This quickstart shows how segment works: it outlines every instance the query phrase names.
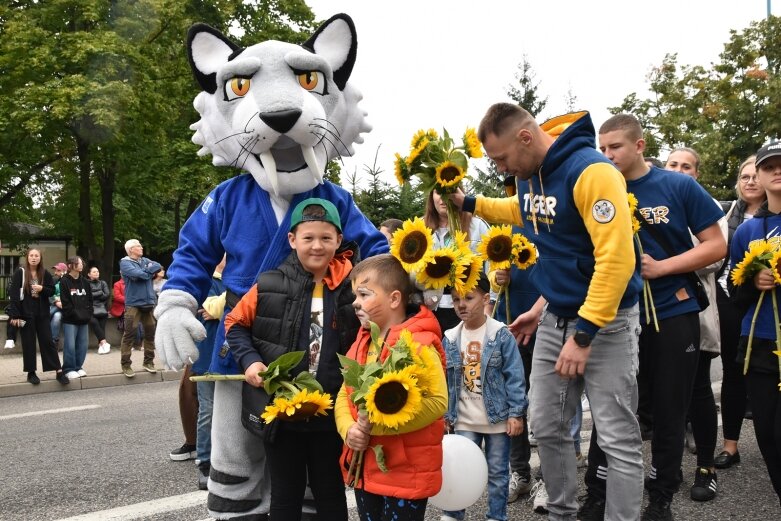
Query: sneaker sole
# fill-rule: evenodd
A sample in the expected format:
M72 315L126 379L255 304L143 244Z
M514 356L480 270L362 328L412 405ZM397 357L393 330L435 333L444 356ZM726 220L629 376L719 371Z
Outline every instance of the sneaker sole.
M150 368L144 367L144 370L150 373L155 374L158 372L156 368Z
M191 459L195 459L196 455L196 452L189 452L191 453L179 454L169 454L170 459L173 461L186 461Z

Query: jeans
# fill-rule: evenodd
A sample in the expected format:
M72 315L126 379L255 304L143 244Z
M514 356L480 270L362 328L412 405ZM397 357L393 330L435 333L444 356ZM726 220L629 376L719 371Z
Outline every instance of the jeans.
M638 340L640 331L638 306L618 311L613 321L601 328L592 343L584 375L573 379L560 378L554 370L564 342L574 333L576 319L560 318L545 310L537 332L531 376L531 427L538 441L540 460L548 494L549 521L576 521L578 506L576 498L578 484L574 445L571 430L571 423L585 385L590 402L593 420L598 427L599 444L606 453L609 464L605 519L635 521L639 518L643 492L643 465L639 425L634 413L637 403Z
M83 364L86 358L87 353L89 329L87 324L80 325L64 323L62 325L64 342L63 347L63 370L66 372L77 371L83 368Z
M488 510L486 518L498 521L507 521L507 504L509 481L509 473L510 437L505 432L488 434L469 431L457 430L456 434L466 437L479 446L484 442L485 448L485 453L488 466ZM460 511L444 512L444 514L459 520L463 520L465 516L465 509Z
M211 438L212 416L214 393L214 382L197 382L197 388L199 408L198 410L196 440L196 458L199 463L210 462L211 446Z
M50 306L50 318L51 338L55 344L58 342L60 334L62 315L60 309L55 306Z
M573 438L575 453L580 455L581 451L581 431L583 416L582 401L578 399L575 415L570 423L570 433Z

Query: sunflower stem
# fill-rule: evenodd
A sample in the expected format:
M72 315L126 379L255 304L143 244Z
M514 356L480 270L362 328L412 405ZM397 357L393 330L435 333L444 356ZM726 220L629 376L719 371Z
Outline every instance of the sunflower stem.
M650 324L651 320L649 313L649 306L653 317L653 319L655 330L658 334L659 330L658 322L649 281L647 279L643 279L643 291L644 305L646 313L646 324ZM644 253L643 252L643 248L638 234L634 233L634 238L637 245L641 260Z
M206 375L192 376L188 379L193 382L204 382L227 381L245 381L246 379L245 375L241 374L204 374Z
M657 333L659 332L659 327L655 307L649 281L646 281L648 288L648 297L653 318L654 326Z
M447 208L449 226L452 234L455 236L455 232L461 231L460 218L459 211L454 202L450 198L445 195Z
M505 308L506 312L505 321L506 324L511 324L512 322L510 311L510 303L509 284L503 286L503 288L505 299Z
M495 318L495 317L498 307L499 302L499 298L497 297L496 301L494 303L493 310L492 308L491 318Z
M760 294L757 303L754 314L753 313L750 329L745 358L744 361L743 374L746 375L748 369L751 352L752 349L753 337L757 317L766 291L764 289Z
M291 382L283 380L280 380L278 383L283 387L294 394L294 395L301 391L301 390L291 383Z

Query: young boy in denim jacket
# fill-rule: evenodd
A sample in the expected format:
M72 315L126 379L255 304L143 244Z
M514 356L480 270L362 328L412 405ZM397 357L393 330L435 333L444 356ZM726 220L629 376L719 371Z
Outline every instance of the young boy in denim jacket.
M489 298L490 284L485 275L481 274L477 287L465 295L453 294L454 308L462 323L444 333L443 344L447 360L446 376L448 385L449 403L445 419L449 428L454 428L455 433L469 438L479 446L484 443L488 468L488 521L507 521L510 437L522 434L527 403L523 365L515 339L504 324L487 316L483 310ZM464 520L465 510L443 513L442 521Z

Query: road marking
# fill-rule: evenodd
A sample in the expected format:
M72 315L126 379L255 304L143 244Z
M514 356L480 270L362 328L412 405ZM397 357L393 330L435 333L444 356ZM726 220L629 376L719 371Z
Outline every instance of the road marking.
M59 521L127 521L148 518L160 514L200 506L206 507L207 491L197 491L176 496L172 496L155 500L104 510L58 520Z
M85 410L96 409L102 406L97 404L93 404L91 405L80 406L74 407L62 408L47 410L13 414L2 416L0 416L0 420L4 420L45 415L78 411Z

